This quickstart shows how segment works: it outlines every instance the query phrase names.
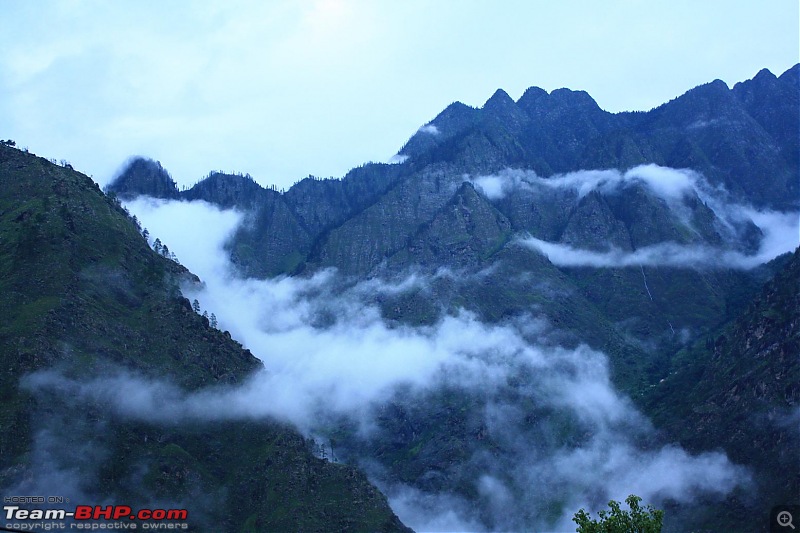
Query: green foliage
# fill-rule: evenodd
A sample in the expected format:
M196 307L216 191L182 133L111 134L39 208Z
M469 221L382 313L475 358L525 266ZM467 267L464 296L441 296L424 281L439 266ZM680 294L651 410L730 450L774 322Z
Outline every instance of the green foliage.
M292 429L270 421L249 424L244 422L147 423L116 416L103 405L89 403L41 388L34 394L19 386L21 376L56 366L68 379L92 379L120 373L167 381L187 392L211 385L240 382L262 365L225 332L214 329L198 314L200 306L181 297L178 284L197 280L190 273L163 255L151 249L133 220L115 199L105 196L87 176L0 144L0 311L6 319L0 322L0 428L0 486L15 486L41 469L35 450L43 426L54 449L48 469L74 472L88 499L127 501L142 507L153 501L189 502L192 526L204 531L238 531L405 530L383 497L356 469L313 458L303 438ZM75 453L70 446L76 442L93 453Z
M620 503L611 499L609 503L610 511L606 510L598 511L599 519L595 520L582 508L573 516L573 521L577 523L578 527L576 531L580 533L661 533L664 512L653 508L649 505L643 508L639 505L642 499L634 495L629 495L625 500L630 510L621 509Z

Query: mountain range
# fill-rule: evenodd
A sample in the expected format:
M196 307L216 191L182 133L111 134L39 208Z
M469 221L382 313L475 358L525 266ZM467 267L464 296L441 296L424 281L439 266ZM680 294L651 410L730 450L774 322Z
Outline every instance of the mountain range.
M105 398L82 399L79 391L67 387L70 377L85 380L111 376L127 397L135 399L140 392L126 377L166 378L181 390L190 391L214 385L234 385L263 367L260 361L227 334L210 327L209 320L196 314L178 289L181 282L197 283L196 276L152 250L132 219L87 176L7 146L0 146L0 273L0 304L4 318L0 327L0 352L3 356L0 451L0 484L7 496L23 495L68 497L74 504L97 505L107 502L141 509L156 504L162 508L187 509L192 527L208 531L321 530L405 530L381 494L354 468L321 460L312 454L310 442L284 423L263 420L156 422L109 409Z
M6 146L0 147L0 238L2 242L2 349L9 363L3 377L3 461L0 485L24 492L56 493L60 485L89 500L199 502L191 513L213 530L250 531L277 529L398 530L421 514L458 515L461 528L499 530L561 528L575 501L604 505L610 478L634 479L637 468L669 477L658 465L669 457L719 484L714 488L686 473L682 482L655 484L649 495L666 507L665 530L764 530L771 505L796 502L798 450L798 278L797 223L800 198L800 64L777 77L766 70L732 88L716 79L648 112L607 113L585 91L528 89L517 102L500 89L479 109L455 102L410 137L391 164L367 163L339 179L305 178L285 191L263 187L249 176L213 172L189 189L180 190L160 162L134 157L103 194L86 176ZM433 339L432 358L451 327L477 346L497 337L506 344L458 348L454 367L423 387L398 381L362 407L367 418L323 406L307 434L322 439L348 466L326 460L288 424L260 418L152 420L113 406L107 377L119 387L165 378L182 393L158 392L163 403L215 386L235 391L265 367L277 376L269 357L212 325L183 295L208 290L190 271L151 248L128 208L142 196L173 202L202 201L242 217L223 249L237 278L310 287L296 299L311 310L309 331L332 343L331 331L362 331L364 319L391 338ZM70 443L82 442L84 463L71 464ZM356 465L388 495L398 518ZM495 373L472 374L478 361ZM592 459L587 465L580 476L571 467Z

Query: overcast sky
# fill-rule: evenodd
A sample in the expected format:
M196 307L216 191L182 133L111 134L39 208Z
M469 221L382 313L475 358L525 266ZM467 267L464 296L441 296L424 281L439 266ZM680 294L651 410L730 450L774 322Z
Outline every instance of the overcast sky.
M455 99L478 108L499 87L516 99L532 84L550 91L562 87L587 90L608 111L647 110L715 77L732 85L767 67L777 75L798 62L798 0L771 0L760 2L676 0L550 1L389 0L215 1L0 0L0 138L10 138L41 156L66 160L104 185L131 154L159 159L180 185L190 185L212 170L248 172L261 183L286 187L307 175L340 177L350 168L368 161L387 161L417 129Z

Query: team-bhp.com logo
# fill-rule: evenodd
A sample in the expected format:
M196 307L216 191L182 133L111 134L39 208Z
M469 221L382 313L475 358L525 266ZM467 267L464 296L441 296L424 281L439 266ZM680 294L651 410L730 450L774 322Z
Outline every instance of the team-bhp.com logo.
M134 511L130 506L122 505L96 506L78 505L73 512L62 509L28 509L15 505L4 505L5 527L0 527L0 531L42 531L74 529L108 530L135 529L176 530L188 530L188 511L184 509L141 509Z

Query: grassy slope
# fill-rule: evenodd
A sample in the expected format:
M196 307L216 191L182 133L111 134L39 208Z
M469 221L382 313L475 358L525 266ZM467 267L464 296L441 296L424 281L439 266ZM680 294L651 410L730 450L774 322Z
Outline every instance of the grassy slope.
M191 516L214 530L238 531L288 530L398 530L404 528L388 507L385 498L355 469L318 460L310 454L307 443L291 429L269 421L154 425L113 416L102 404L85 405L41 390L34 395L18 386L21 376L54 366L68 376L99 376L122 369L141 375L169 380L186 389L240 381L261 365L250 353L194 313L178 291L178 281L193 278L186 270L152 252L129 217L86 176L14 149L0 146L0 317L0 354L4 360L0 377L0 477L0 486L23 486L35 479L45 434L50 442L49 467L66 471L80 470L75 490L94 501L144 505L155 501L189 505ZM81 451L94 450L94 454L76 453L77 442Z

